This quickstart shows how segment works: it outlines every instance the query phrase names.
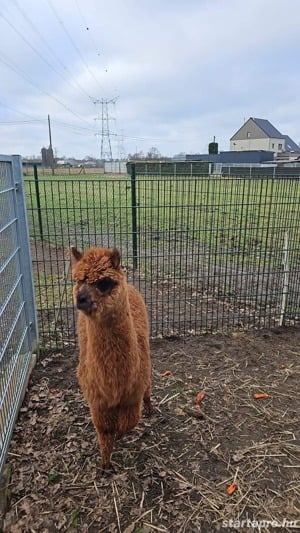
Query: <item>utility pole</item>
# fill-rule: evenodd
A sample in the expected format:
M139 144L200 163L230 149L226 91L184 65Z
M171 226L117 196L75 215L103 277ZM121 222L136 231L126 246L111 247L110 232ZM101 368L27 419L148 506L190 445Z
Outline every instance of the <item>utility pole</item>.
M112 152L110 136L109 121L113 118L109 116L108 107L111 104L115 104L118 98L119 97L114 97L116 98L108 99L103 98L100 100L94 100L94 104L101 104L101 117L97 117L96 120L101 120L102 127L101 128L101 154L100 158L104 161L112 161L113 157L112 156Z
M50 121L50 116L48 113L48 121L49 139L49 144L51 156L51 161L52 175L54 175L54 156L52 144L51 124Z

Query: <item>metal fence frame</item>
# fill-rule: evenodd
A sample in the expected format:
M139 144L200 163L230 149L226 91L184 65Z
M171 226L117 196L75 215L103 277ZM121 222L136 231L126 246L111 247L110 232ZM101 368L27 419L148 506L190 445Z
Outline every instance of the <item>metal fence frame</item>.
M32 272L32 266L22 172L21 156L6 156L0 155L0 299L0 473L3 468L11 436L21 403L24 395L31 369L35 360L35 353L38 348L38 337L36 307L35 303Z
M81 178L32 179L26 181L33 258L41 331L44 347L59 347L76 342L74 312L71 291L70 264L67 247L74 245L81 249L90 246L118 246L121 250L123 264L127 267L128 279L140 290L148 306L152 336L167 336L298 324L300 313L300 177L257 177L189 176L144 176L137 173L133 164L130 176L121 179L117 177Z

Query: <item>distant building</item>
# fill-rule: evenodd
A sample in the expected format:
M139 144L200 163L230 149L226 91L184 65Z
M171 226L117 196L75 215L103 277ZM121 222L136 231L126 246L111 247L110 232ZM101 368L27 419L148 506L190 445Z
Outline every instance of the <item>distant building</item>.
M278 153L275 158L275 160L278 165L281 165L286 164L284 165L291 164L300 165L300 152L290 152L286 151L284 152Z
M180 153L173 156L172 159L174 161L185 161L186 159L186 154L184 152L180 152Z
M300 148L289 136L281 134L268 120L250 117L243 125L230 139L230 150L235 152L261 150L275 153L286 152L300 152Z
M274 155L272 151L256 150L249 150L245 151L225 151L218 154L186 154L186 161L205 161L213 163L232 164L239 164L248 165L259 164L267 162L272 162Z
M43 147L41 150L42 162L43 166L52 168L54 165L54 156L53 151L51 147L47 148Z
M69 168L74 166L74 160L72 159L57 159L56 162L56 166L59 167L69 167Z

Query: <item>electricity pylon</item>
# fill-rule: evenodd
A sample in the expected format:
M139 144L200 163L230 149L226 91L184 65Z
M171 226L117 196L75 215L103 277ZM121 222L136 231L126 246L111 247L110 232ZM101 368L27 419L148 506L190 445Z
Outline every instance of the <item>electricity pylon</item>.
M109 104L115 104L117 97L111 99L107 99L103 98L99 100L94 100L94 104L101 104L101 117L97 117L96 120L101 120L102 127L101 130L101 160L105 160L109 161L113 160L110 136L109 121L113 118L109 116L108 108Z
M125 151L124 138L123 129L121 132L121 135L118 136L118 159L122 161L126 159Z

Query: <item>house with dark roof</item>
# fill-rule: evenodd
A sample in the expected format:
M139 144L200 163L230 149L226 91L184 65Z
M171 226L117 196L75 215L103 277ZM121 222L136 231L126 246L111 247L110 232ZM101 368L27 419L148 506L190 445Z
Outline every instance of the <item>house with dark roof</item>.
M276 153L287 152L295 152L300 153L300 148L290 137L279 132L268 120L250 117L236 133L230 138L230 150L235 151L264 150Z

